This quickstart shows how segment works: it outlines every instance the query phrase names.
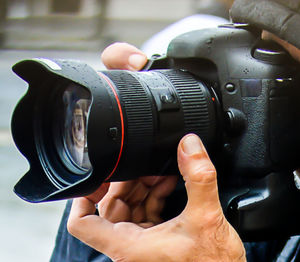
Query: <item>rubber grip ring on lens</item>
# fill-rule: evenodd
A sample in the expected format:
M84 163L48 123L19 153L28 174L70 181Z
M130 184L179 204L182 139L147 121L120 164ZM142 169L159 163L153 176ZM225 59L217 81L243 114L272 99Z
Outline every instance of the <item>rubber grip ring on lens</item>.
M123 108L126 119L126 128L127 132L125 135L128 141L131 145L135 145L139 147L142 143L144 144L152 141L153 137L154 130L153 123L153 117L151 103L149 96L142 85L130 72L119 70L109 71L102 72L110 78L117 88Z

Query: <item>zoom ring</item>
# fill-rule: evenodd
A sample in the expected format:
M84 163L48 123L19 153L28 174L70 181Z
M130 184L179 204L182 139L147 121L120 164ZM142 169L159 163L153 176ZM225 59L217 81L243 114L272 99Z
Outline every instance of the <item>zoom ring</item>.
M102 72L110 78L117 88L120 98L122 107L125 112L126 119L127 125L127 137L131 144L141 145L141 143L148 143L152 140L153 136L153 118L151 105L149 99L145 90L141 84L128 72L120 70L113 71L108 71Z
M180 99L184 116L185 132L187 133L191 132L199 134L202 137L208 137L210 130L210 116L208 108L208 100L205 94L205 87L201 83L197 81L188 73L183 72L179 70L166 70L160 72L165 75L174 86Z

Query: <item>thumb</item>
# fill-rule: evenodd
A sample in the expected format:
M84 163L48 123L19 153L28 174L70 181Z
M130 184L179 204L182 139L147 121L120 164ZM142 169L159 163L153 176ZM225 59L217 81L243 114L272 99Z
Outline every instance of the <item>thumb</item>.
M178 147L178 163L180 171L186 183L185 184L187 190L188 202L184 212L187 214L190 219L195 219L195 223L199 223L199 219L208 218L210 221L215 216L219 217L223 214L219 199L218 192L216 170L210 159L204 146L199 137L193 134L189 134L182 138Z

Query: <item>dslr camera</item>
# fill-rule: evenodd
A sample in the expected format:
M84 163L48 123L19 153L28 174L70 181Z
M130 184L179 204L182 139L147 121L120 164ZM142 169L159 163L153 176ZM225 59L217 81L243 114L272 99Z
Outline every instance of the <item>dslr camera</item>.
M200 135L217 170L221 203L226 217L244 240L262 240L300 234L300 177L296 171L300 164L300 66L276 43L261 40L260 31L250 26L242 24L230 24L216 28L188 32L174 39L170 44L166 56L152 56L144 70L137 72L118 70L96 71L85 63L71 60L52 60L43 58L21 61L12 70L29 84L28 91L15 108L12 120L12 131L15 144L30 163L30 169L15 186L15 193L23 199L33 203L78 197L90 194L106 181L126 181L140 176L171 175L178 173L176 158L177 145L182 136L191 132ZM185 205L186 195L183 183L179 182L175 191L168 199L163 215L169 218L179 213Z

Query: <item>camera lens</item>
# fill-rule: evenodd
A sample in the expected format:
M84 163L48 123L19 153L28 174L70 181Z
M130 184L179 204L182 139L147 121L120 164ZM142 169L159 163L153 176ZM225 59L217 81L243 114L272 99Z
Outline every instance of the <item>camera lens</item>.
M84 64L71 61L57 61L62 69L61 71L49 72L49 68L33 60L32 65L37 67L29 71L24 66L25 62L17 65L17 71L33 72L32 79L40 69L42 73L37 82L28 77L29 89L25 97L20 102L15 110L12 122L12 127L16 143L30 163L30 170L27 177L15 186L15 190L21 197L32 202L37 202L88 195L93 192L104 182L125 181L138 178L141 176L170 175L178 173L176 158L176 149L178 142L183 135L192 132L199 135L208 150L213 149L219 136L217 122L219 105L215 95L208 84L190 73L180 69L169 69L134 72L123 70L112 70L97 72Z
M59 101L61 108L60 112L62 117L52 119L55 121L60 118L59 129L62 146L58 147L62 159L66 166L72 166L86 171L91 169L91 165L88 154L87 141L87 121L91 103L90 93L86 89L71 83L65 90L62 95L62 101ZM54 139L57 140L56 133Z

